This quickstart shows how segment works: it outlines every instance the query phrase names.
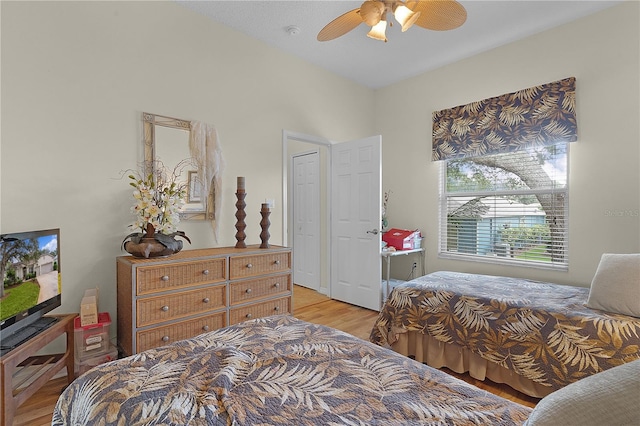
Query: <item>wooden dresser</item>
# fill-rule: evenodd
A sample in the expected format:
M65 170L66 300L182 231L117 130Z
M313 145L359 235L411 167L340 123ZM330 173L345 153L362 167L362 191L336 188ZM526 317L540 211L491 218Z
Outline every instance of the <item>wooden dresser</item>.
M190 250L185 250L166 258L142 259L129 256L117 257L117 324L118 346L123 355L127 356L249 319L292 312L291 248L272 246L268 249L261 249L256 245L241 249L231 247Z

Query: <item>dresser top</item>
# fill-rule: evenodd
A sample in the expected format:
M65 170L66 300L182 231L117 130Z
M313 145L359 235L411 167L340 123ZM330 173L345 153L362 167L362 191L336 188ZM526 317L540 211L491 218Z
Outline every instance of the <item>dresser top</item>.
M247 246L247 248L223 247L183 250L175 254L169 256L149 258L148 259L131 256L121 256L117 257L117 261L132 264L144 264L167 263L171 263L175 261L192 260L197 259L226 256L230 255L234 256L262 254L281 252L291 250L287 247L271 245L269 248L260 248L257 244Z

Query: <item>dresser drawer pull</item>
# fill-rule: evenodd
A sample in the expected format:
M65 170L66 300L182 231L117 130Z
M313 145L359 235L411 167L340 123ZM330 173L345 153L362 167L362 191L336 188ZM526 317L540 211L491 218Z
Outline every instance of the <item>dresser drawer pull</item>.
M165 312L169 311L169 307L166 305L164 306L162 306L161 310Z
M252 293L252 289L251 288L247 288L246 291L247 295L248 294Z
M209 331L210 327L208 325L204 325L202 328L202 330L206 332L207 331Z
M275 311L279 311L280 309L280 307L279 306L275 306L274 309Z
M250 319L251 317L252 319L252 315L253 314L250 313L246 314L246 318Z
M206 268L203 272L203 275L207 275L209 274L209 270L207 269Z
M162 276L161 279L161 280L166 282L167 281L169 280L169 276L165 275L166 276Z
M207 297L206 297L201 301L204 303L209 303L210 301L211 300Z
M275 260L274 263L276 265L280 265L280 260Z
M245 266L248 268L252 268L254 266L250 263L249 263Z
M277 288L281 287L280 286L280 284L281 283L278 282L274 283L274 287Z
M162 341L164 342L168 342L170 340L169 336L166 336L166 335L162 337Z

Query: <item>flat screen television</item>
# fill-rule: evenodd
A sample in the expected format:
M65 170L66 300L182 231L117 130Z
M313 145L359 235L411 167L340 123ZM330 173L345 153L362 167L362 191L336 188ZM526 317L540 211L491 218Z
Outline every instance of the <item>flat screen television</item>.
M3 280L3 286L0 295L0 344L3 353L43 329L48 327L52 321L42 316L48 312L61 305L60 230L56 229L49 229L0 235L0 276Z

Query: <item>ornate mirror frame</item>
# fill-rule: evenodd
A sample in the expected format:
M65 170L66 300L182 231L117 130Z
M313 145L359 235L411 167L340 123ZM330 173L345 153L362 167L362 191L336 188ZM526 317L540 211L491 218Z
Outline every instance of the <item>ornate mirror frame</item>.
M186 147L185 151L189 153L189 138L191 129L191 121L143 112L144 154L144 167L145 175L156 172L154 171L159 159L168 170L173 170L179 163L174 164L168 160L159 158L156 137L156 126L164 127L186 131ZM209 204L206 198L211 198L213 194L208 194L208 197L201 197L199 193L197 196L192 193L193 189L198 186L196 181L189 182L198 174L192 170L186 170L180 175L184 174L184 181L188 187L187 191L188 195L187 200L188 202L180 213L180 220L214 220L214 212L208 209ZM178 161L186 160L196 164L188 153L188 157L179 159ZM189 201L196 201L195 208L191 207Z

